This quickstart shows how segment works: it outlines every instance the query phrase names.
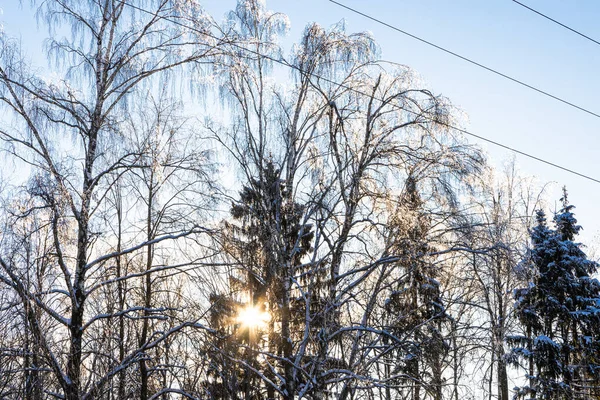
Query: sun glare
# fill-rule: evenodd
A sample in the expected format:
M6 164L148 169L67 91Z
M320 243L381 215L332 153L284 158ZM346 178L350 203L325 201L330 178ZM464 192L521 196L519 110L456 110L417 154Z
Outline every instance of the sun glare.
M261 311L258 307L252 306L247 306L241 309L238 314L237 321L241 324L246 327L252 328L261 327L266 325L270 318L269 314Z

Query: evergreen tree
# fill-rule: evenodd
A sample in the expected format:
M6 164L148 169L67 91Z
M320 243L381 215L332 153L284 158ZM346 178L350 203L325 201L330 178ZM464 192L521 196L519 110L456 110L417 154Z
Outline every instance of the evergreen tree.
M399 265L403 274L386 303L386 309L390 323L389 330L394 336L406 338L403 344L390 343L395 349L397 359L394 374L402 374L408 378L400 381L400 386L410 386L410 399L419 399L426 393L436 400L442 400L442 362L449 349L443 338L443 324L449 320L441 295L440 285L436 278L439 274L437 268L426 254L433 251L428 234L431 228L431 219L424 210L414 179L409 176L401 203L402 218L392 220L390 224L398 230L398 235L393 241L390 251L401 258Z
M248 365L240 371L241 391L245 392L246 398L275 398L274 386L260 387L258 376L252 370L261 372L274 383L278 381L274 373L284 378L280 390L292 399L299 378L295 370L293 352L294 332L303 328L302 313L293 314L293 280L302 258L311 248L313 234L311 226L303 222L304 207L291 200L291 190L280 177L280 171L270 159L241 190L239 201L232 205L230 212L235 223L227 223L229 251L238 261L241 267L235 285L243 294L241 298L245 304L237 302L238 311L244 308L250 308L269 315L269 319L259 331L253 332L251 327L237 326L237 340L245 346L245 353L241 356ZM260 365L257 360L257 351L266 356ZM265 332L268 336L266 344L260 341ZM229 318L235 323L235 315Z
M512 346L511 361L518 365L520 360L527 359L529 370L529 385L517 388L516 398L539 399L569 399L590 398L599 382L599 369L597 351L600 340L600 283L591 277L598 269L597 263L587 259L581 244L574 241L581 228L577 223L573 213L574 206L568 203L566 189L564 191L561 210L553 216L555 229L548 228L544 211L537 211L537 224L531 234L532 245L526 266L531 275L529 287L516 290L516 312L527 335L510 337L508 341Z
M211 304L209 315L210 327L215 330L214 349L208 349L207 354L209 361L205 380L202 385L206 388L206 398L212 400L236 399L242 391L242 384L246 377L246 371L233 361L244 358L244 348L239 345L245 343L236 320L236 313L242 305L239 301L235 301L231 296L213 293L209 297Z

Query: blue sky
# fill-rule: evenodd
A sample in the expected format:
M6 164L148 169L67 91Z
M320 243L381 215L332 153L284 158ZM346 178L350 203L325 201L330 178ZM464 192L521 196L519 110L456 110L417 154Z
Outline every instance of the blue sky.
M371 31L380 44L384 59L408 65L420 73L435 93L442 93L469 115L468 129L472 132L600 179L600 119L569 107L439 51L339 7L326 0L266 0L270 9L289 14L292 26L287 42L291 43L299 37L305 25L313 20L327 27L345 18L349 31ZM600 47L538 16L509 0L369 0L340 0L344 3L416 35L596 112L600 114L600 79L596 76L600 70ZM524 174L535 175L542 183L552 181L557 183L552 196L558 201L560 186L567 185L580 223L584 226L583 240L589 243L600 230L600 213L595 209L600 201L600 185L517 155L516 159ZM8 35L21 37L30 57L44 67L42 40L48 33L38 28L27 0L20 7L18 0L0 0L0 21ZM592 37L600 39L600 26L597 22L600 11L600 2L588 1L522 0L528 5ZM235 0L205 0L202 4L217 18L235 5ZM512 156L509 152L470 138L489 152L493 163L498 164Z

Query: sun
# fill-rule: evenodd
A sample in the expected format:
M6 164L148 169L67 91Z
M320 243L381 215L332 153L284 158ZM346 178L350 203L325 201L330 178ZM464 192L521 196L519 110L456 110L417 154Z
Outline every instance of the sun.
M270 315L266 312L261 311L258 307L249 305L239 310L237 318L237 322L246 327L251 328L256 328L265 326L270 319Z

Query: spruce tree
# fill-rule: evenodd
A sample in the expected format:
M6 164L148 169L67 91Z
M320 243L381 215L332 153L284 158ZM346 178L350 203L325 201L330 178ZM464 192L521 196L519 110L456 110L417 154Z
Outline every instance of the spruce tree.
M442 364L448 350L448 346L443 337L443 325L450 320L444 306L439 283L436 279L439 273L438 268L427 255L434 250L430 243L431 218L425 212L424 203L418 192L415 179L408 177L399 210L402 217L392 219L389 226L398 231L389 251L401 258L398 264L403 274L396 284L385 305L389 320L388 330L395 336L405 338L404 344L388 343L394 348L396 367L392 374L404 375L406 379L399 379L398 386L409 386L412 399L419 399L424 395L428 395L435 400L441 400L443 383Z
M294 294L292 282L299 271L302 257L310 250L313 237L312 226L304 221L305 207L292 200L292 189L281 177L281 170L275 166L272 160L268 160L240 191L239 200L232 205L230 212L233 221L226 224L228 234L227 241L230 254L237 259L240 266L234 285L243 293L242 300L245 304L238 303L238 308L253 308L270 316L267 326L262 327L260 332L251 332L249 327L238 326L238 340L247 345L243 358L248 365L238 379L247 398L276 398L273 386L260 388L258 376L252 369L262 373L273 382L279 382L274 370L284 379L280 389L289 398L293 398L299 378L295 371L293 347L295 331L302 331L304 312L296 314L294 310ZM260 365L257 360L257 351L266 356ZM268 335L266 344L258 341L263 334Z
M581 244L574 241L581 229L573 213L574 206L568 203L566 190L564 189L561 209L554 217L554 229L548 227L544 211L538 211L536 216L537 224L531 233L532 248L524 265L531 276L529 286L515 291L516 301L515 309L526 334L522 336L512 336L508 340L513 347L510 357L513 363L519 365L521 360L527 360L529 384L516 389L516 397L530 399L587 399L594 394L594 386L598 386L599 378L598 350L600 342L600 282L590 276L598 270L598 263L587 259Z

